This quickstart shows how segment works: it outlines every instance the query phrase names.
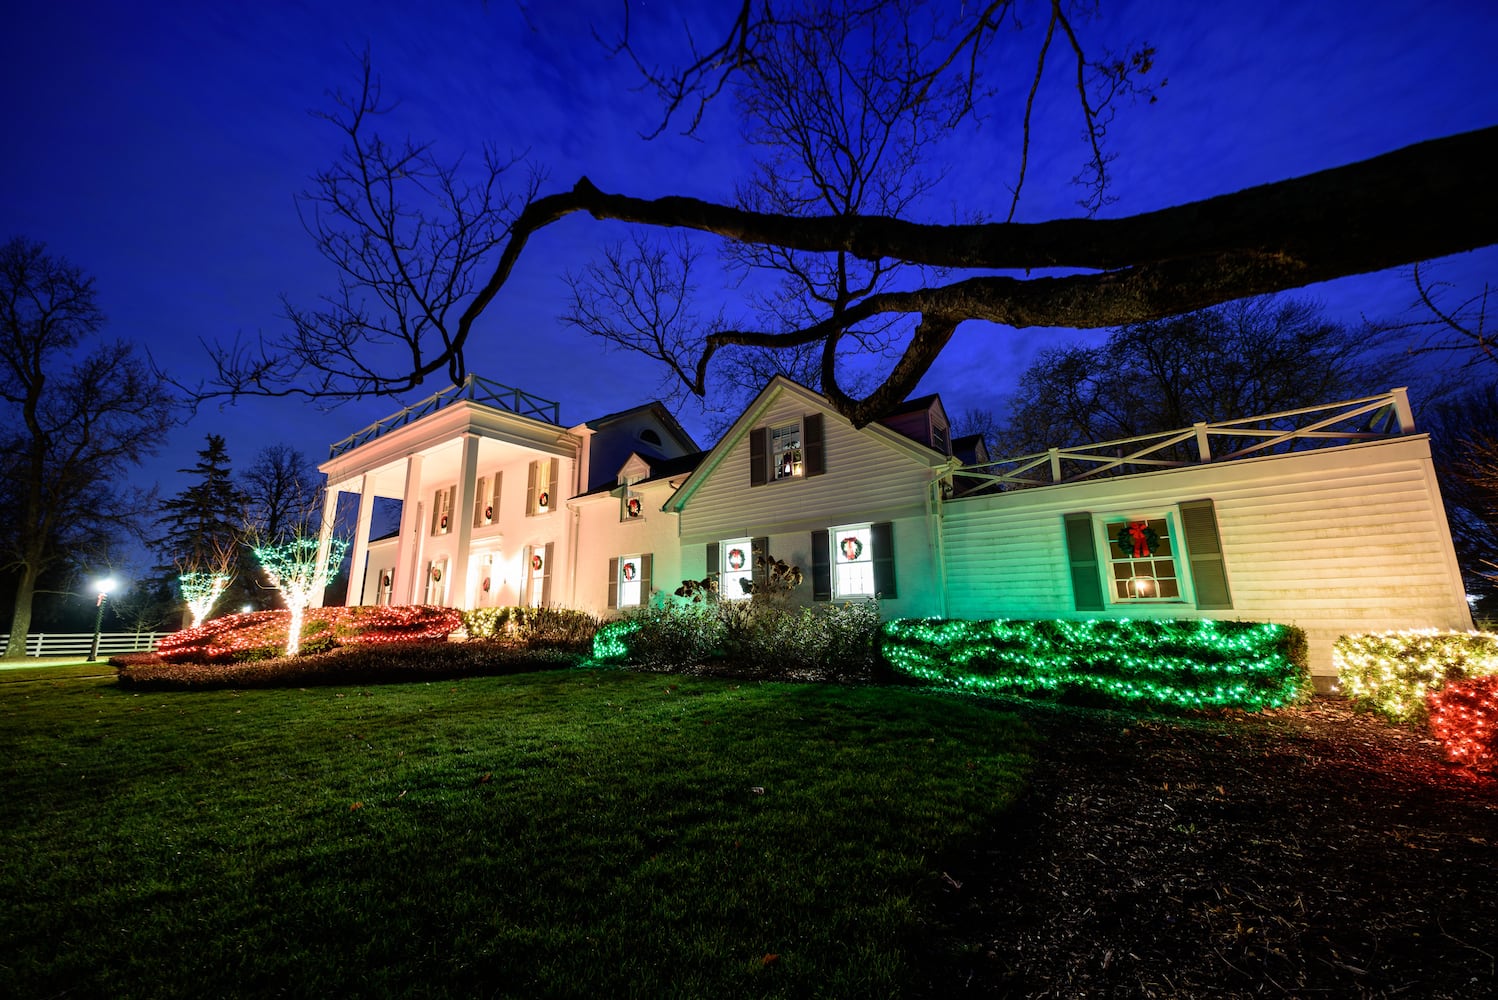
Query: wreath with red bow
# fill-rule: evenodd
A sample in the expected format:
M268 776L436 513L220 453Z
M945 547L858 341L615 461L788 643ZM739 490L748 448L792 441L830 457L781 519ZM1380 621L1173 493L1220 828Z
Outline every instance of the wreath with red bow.
M632 497L627 500L626 509L629 517L638 517L641 512L641 500L636 497Z
M493 507L491 505L484 508L484 517L486 521L492 521L493 517Z
M728 565L731 570L737 571L742 569L746 563L746 557L744 551L739 548L732 548L728 554Z
M538 571L542 568L543 562L542 556L538 554L533 554L530 561L532 570Z
M538 506L544 509L549 507L549 492L544 491L539 495L538 502Z
M844 558L849 561L855 561L859 559L863 551L863 543L855 536L846 536L840 540L839 545Z
M442 571L440 568L434 567L431 572L431 577L434 582L442 580Z
M1153 556L1159 548L1160 542L1159 535L1144 521L1133 521L1125 524L1118 533L1115 542L1125 558L1147 558Z
M632 562L626 562L623 567L622 574L625 581L634 581L636 574L636 565Z

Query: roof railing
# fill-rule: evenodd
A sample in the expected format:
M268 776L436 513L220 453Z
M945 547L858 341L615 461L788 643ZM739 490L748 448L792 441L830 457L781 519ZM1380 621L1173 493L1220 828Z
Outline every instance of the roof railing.
M471 401L554 425L559 425L559 403L528 393L523 390L470 374L458 385L450 386L354 433L330 447L330 460L376 439L384 434L436 412L456 401Z
M1173 468L1338 446L1363 440L1391 438L1415 431L1406 388L1400 387L1380 395L1264 415L1212 423L1198 422L1187 428L1079 446L1060 448L958 468L953 475L955 496L1051 485Z

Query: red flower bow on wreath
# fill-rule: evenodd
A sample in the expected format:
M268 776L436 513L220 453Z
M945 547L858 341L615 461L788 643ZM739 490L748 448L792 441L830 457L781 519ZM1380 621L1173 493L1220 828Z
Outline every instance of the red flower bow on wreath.
M746 563L746 556L742 549L738 548L732 548L728 554L728 564L731 570L737 571L742 569Z
M1131 521L1119 531L1116 540L1118 547L1126 558L1147 558L1154 555L1158 548L1160 540L1158 534L1144 521Z
M626 562L622 571L623 578L627 581L634 581L636 574L636 569L635 564L631 562Z
M542 568L543 562L542 557L538 554L532 556L530 561L532 569L538 571Z

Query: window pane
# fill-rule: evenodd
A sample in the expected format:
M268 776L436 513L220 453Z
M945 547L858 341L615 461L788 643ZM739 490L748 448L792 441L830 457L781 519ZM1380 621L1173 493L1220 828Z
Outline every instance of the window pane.
M746 585L752 582L753 561L751 539L747 538L724 540L720 545L721 567L719 577L719 593L721 598L731 600L740 600L749 596Z
M770 437L770 449L771 473L772 479L781 479L800 475L802 461L800 424L798 422L771 429Z
M618 603L619 607L635 606L641 604L641 593L640 560L638 556L621 559L619 564Z

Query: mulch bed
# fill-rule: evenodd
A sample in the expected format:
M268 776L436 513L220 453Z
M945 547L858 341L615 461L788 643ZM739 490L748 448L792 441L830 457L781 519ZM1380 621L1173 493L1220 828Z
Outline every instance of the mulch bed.
M929 996L1116 997L1363 996L1490 997L1498 991L1498 778L1474 776L1444 761L1437 742L1351 709L1338 699L1318 698L1308 708L1179 720L1042 706L1018 708L1041 736L1032 787L991 838L945 860L938 885L941 953L931 955L924 976Z

